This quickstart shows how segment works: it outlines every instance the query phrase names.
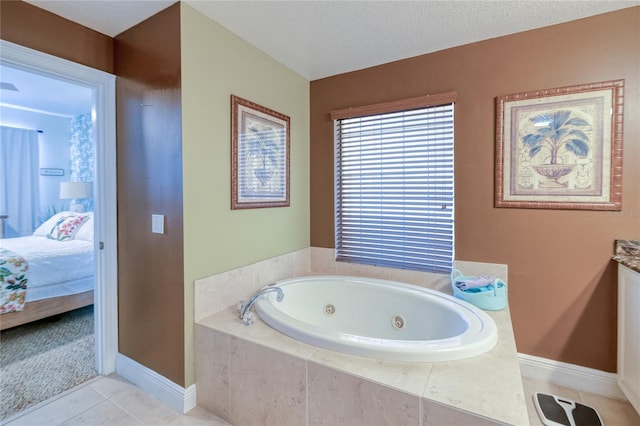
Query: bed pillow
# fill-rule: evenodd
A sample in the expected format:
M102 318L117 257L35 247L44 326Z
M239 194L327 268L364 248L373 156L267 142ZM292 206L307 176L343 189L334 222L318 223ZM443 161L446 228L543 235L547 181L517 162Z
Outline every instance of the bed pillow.
M93 237L94 231L94 216L92 212L83 213L88 216L88 220L84 223L76 233L74 239L79 240L84 240L93 243L94 239Z
M72 240L83 225L83 224L89 220L89 216L81 214L71 214L73 215L64 216L59 219L47 235L47 238L62 241Z
M67 216L74 215L75 213L68 211L64 211L55 214L44 222L34 231L33 236L39 236L46 237L47 235L61 218Z

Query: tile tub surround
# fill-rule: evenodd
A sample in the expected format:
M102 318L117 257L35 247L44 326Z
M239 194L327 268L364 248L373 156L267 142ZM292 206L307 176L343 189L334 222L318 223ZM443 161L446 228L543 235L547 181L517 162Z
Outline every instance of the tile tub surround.
M238 302L252 294L257 290L276 281L293 277L308 275L311 271L310 262L310 249L304 249L295 252L289 253L239 268L197 280L194 284L194 318L196 322L210 315L232 306L236 306Z
M637 272L640 272L640 241L634 240L615 240L615 252L613 259L620 263Z
M528 425L528 418L510 318L508 310L489 312L498 326L500 338L496 347L482 356L460 361L436 363L406 363L374 360L321 349L298 341L278 332L259 320L247 328L237 317L236 308L229 308L196 323L195 335L197 405L235 425L262 424L383 424L437 425L448 424L505 424Z
M315 274L361 276L402 282L438 290L452 295L450 278L446 275L336 262L334 249L311 247L195 281L195 340L197 405L235 424L297 424L302 417L311 424L374 424L385 421L385 414L394 418L387 423L424 425L447 424L528 424L521 379L509 311L489 312L498 326L500 338L497 347L483 356L467 360L443 363L403 363L373 360L321 349L295 340L271 328L258 319L252 327L245 327L237 317L235 305L262 287L282 279ZM508 281L507 265L462 261L456 261L453 266L467 275L490 275ZM290 376L284 384L278 376L269 373L272 366ZM296 373L289 371L290 365L296 365ZM352 389L345 396L340 389Z
M389 268L341 262L335 262L335 249L311 247L269 259L239 268L197 280L194 284L194 320L197 322L230 306L234 306L241 300L252 294L257 290L276 281L289 278L315 274L356 276L397 281L429 288L452 294L450 279L447 275ZM455 260L454 267L467 275L487 275L494 276L508 283L508 265Z

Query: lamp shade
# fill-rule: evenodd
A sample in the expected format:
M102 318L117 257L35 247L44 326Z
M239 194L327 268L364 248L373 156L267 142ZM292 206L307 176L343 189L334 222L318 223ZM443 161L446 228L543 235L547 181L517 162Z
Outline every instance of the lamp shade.
M92 195L92 182L60 182L60 192L59 199L69 199L90 198Z

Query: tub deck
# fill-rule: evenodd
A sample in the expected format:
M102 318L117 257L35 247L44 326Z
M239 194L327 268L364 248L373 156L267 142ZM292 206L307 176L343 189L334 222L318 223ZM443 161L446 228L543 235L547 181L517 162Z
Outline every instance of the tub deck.
M497 324L499 337L496 347L484 355L460 361L428 363L382 361L349 355L319 348L293 339L273 329L258 319L252 326L246 327L237 317L236 308L230 308L196 322L195 336L197 404L234 424L408 424L421 425L462 424L500 424L525 425L529 423L509 309L488 313Z

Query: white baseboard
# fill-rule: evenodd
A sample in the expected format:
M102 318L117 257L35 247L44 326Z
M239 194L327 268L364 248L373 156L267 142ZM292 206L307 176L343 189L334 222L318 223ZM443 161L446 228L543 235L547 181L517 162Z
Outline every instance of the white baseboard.
M617 383L617 375L599 370L539 357L519 353L518 356L520 366L521 374L526 377L537 380L549 382L579 390L611 398L622 400L627 399Z
M152 395L179 413L185 414L196 406L196 386L192 385L185 389L154 371L123 355L118 353L116 359L116 373L127 380L133 383L148 393Z

